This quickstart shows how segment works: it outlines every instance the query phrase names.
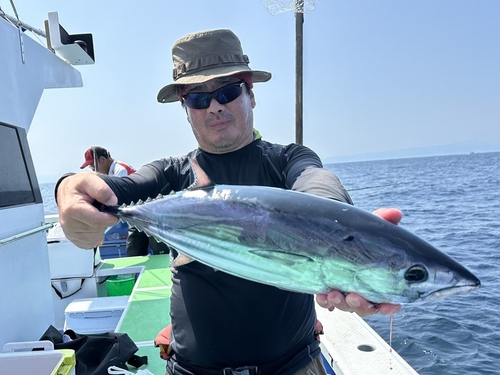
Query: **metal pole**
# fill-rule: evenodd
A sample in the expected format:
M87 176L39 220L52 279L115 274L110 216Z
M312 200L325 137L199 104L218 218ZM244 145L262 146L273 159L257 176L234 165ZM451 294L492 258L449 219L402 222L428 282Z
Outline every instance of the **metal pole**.
M4 11L0 10L0 17L4 18L8 20L19 28L21 28L29 30L34 33L42 37L46 38L46 34L41 30L31 26L5 13Z
M302 103L303 95L303 34L304 12L304 0L296 0L295 14L296 38L296 112L296 144L303 144L303 101Z

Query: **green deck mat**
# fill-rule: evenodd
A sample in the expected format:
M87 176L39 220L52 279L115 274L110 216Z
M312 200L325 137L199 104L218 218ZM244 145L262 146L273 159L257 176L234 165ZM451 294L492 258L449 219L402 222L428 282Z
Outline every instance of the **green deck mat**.
M129 257L110 259L105 260L101 266L101 269L106 269L121 268L133 266L139 266L143 265L150 269L155 269L166 268L168 269L170 261L170 255L154 255L152 256L145 256Z
M101 266L101 270L118 269L139 266L145 267L140 278L139 283L135 285L128 307L119 326L116 331L128 334L131 339L139 345L139 350L136 354L140 356L148 355L148 365L140 368L149 370L155 375L166 375L166 361L159 357L159 348L155 348L152 344L158 333L170 323L170 317L171 275L169 267L170 261L169 255L155 255L153 256L130 257L105 260ZM100 295L105 295L105 287L104 283L98 287ZM129 368L134 374L137 369ZM151 345L141 346L147 343Z
M118 332L125 332L131 337L134 342L154 341L158 333L170 323L170 289L165 288L156 290L137 291L133 294L132 299L129 305L120 327L118 327Z
M147 369L155 375L166 375L166 361L162 359L159 354L160 352L159 348L152 346L144 346L140 347L138 352L136 352L136 355L141 356L148 356L148 364L140 367L139 369L135 369L129 365L129 371L136 373L139 370L143 370Z

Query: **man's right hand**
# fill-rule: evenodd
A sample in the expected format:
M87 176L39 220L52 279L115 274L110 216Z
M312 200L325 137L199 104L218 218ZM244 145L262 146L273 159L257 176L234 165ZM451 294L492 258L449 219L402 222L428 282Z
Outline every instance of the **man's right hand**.
M106 183L94 173L90 172L82 172L66 178L61 182L57 190L57 202L58 206L60 223L67 238L80 248L90 249L100 245L104 239L104 233L107 228L117 223L117 218L109 214L100 212L97 208L93 206L93 202L96 200L106 205L112 206L117 204L117 197Z

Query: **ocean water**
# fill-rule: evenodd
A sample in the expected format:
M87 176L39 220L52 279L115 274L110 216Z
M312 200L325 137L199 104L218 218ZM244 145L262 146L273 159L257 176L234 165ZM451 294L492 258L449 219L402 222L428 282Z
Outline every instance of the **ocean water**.
M403 218L400 225L420 236L470 269L482 281L482 287L473 292L438 301L403 306L401 312L395 316L393 325L392 346L420 375L500 375L500 153L486 153L333 164L325 166L337 174L350 193L356 206L371 211L381 207L395 207L402 210ZM389 343L389 317L378 315L364 319ZM53 196L53 184L41 184L46 214L57 212Z
M392 346L420 375L441 375L470 374L479 375L500 374L500 152L474 154L335 164L326 166L339 176L351 195L356 206L371 211L381 207L395 207L402 210L403 218L400 225L420 236L470 269L482 281L482 287L473 292L438 301L403 306L401 312L394 317ZM379 315L364 319L389 343L389 318Z

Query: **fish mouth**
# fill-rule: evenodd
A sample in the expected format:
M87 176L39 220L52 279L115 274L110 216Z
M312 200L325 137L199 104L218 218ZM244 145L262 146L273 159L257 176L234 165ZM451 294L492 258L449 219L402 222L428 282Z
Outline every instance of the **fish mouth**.
M425 296L422 296L421 300L424 301L436 300L446 298L450 296L467 293L479 288L482 285L478 279L477 282L464 285L457 285L440 289L429 294Z

